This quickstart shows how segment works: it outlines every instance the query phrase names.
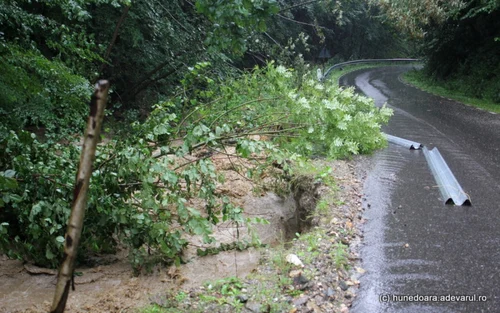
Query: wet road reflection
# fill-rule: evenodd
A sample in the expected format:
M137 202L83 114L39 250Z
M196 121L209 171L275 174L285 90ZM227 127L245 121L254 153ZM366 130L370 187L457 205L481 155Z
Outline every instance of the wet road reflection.
M391 144L388 148L378 152L368 162L369 169L365 183L366 206L365 217L368 221L364 229L365 238L361 249L362 265L368 272L361 278L361 288L352 310L357 313L371 312L500 312L500 159L500 116L468 107L442 98L433 96L406 85L398 79L399 75L412 67L403 66L363 70L348 74L341 79L341 84L355 86L358 90L375 99L376 105L380 106L386 102L396 113L383 131L392 135L419 142L430 148L437 146L464 190L471 198L473 205L469 207L443 205L439 190L421 151L412 151ZM448 296L466 295L487 296L487 302L438 302L422 296ZM401 300L390 295L411 295L422 301L402 302L390 300Z

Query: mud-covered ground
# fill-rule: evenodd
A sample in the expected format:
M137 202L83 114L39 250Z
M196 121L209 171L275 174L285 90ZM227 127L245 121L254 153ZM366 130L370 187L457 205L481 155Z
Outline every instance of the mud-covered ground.
M248 215L263 217L270 221L270 225L260 225L255 228L268 248L223 251L218 254L197 258L195 251L200 246L194 243L185 256L187 263L178 267L156 268L150 273L135 277L123 251L115 255L95 259L96 267L76 269L80 275L75 278L75 291L70 292L66 312L293 312L348 312L357 290L359 277L364 271L359 266L356 248L361 238L359 227L362 223L362 186L355 173L356 161L336 161L332 162L314 161L332 167L332 172L300 177L295 182L294 195L284 199L271 193L254 194L250 185L237 175L233 175L221 188L239 200ZM47 312L52 300L56 279L55 272L39 268L0 256L0 312ZM237 229L229 225L219 225L215 230L217 238L224 243L233 241L236 233L245 233L247 229ZM297 263L297 258L302 264L294 265L290 261Z

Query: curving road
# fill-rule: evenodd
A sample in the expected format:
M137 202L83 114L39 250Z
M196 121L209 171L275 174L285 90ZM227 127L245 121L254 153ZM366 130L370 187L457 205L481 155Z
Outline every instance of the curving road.
M395 112L388 126L383 128L386 133L421 143L429 148L438 147L463 189L471 197L472 207L445 205L421 151L412 151L390 144L388 148L378 152L369 160L367 176L365 183L365 214L364 241L361 247L362 265L368 272L360 278L361 287L352 309L354 313L406 312L500 312L500 115L478 110L453 101L431 95L402 83L398 77L404 72L410 70L412 66L400 66L361 70L346 75L340 79L341 85L355 86L357 90L375 99L377 107L386 102ZM471 296L460 300L482 300L486 297L486 302L452 301L451 296ZM414 296L406 301L397 295Z

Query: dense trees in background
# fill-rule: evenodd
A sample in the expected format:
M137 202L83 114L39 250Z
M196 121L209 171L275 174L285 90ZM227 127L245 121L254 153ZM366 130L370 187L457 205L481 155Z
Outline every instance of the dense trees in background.
M291 65L298 54L302 54L307 61L315 61L322 47L328 48L336 61L367 57L384 57L401 55L402 41L391 27L382 24L378 8L363 0L285 1L264 0L256 1L212 1L208 0L190 1L119 1L115 0L61 1L3 1L0 5L2 64L5 72L0 79L2 103L0 110L1 119L10 125L20 127L29 126L57 129L55 116L59 117L59 130L71 125L81 127L74 119L81 111L74 101L82 98L81 92L87 88L87 82L95 81L97 77L105 77L112 82L112 102L116 117L145 117L151 106L175 93L175 87L186 72L188 67L203 61L211 62L213 75L219 78L235 74L239 68L249 68L276 58L285 65ZM72 101L59 103L66 96ZM59 97L51 96L56 89Z
M297 37L293 34L300 33L308 34L310 47L309 53L303 52L307 59L318 61L318 55L323 47L327 48L336 61L342 61L363 58L373 58L392 57L411 54L404 40L391 25L383 21L379 7L370 4L366 1L356 1L303 1L308 5L297 5L297 1L283 1L280 12L274 16L270 22L268 34L282 44L287 42L288 38Z
M4 125L20 129L24 127L39 128L54 133L73 132L81 127L85 99L89 85L99 77L110 79L113 85L111 108L118 119L146 117L152 104L166 99L176 93L176 87L189 67L199 62L209 62L214 65L210 71L214 78L222 78L235 75L242 69L264 64L271 59L289 67L302 62L300 56L308 62L319 62L320 49L327 48L334 63L351 59L405 56L417 56L415 47L428 58L427 72L437 79L457 80L477 96L484 96L498 101L499 40L499 2L495 0L453 1L326 0L320 1L267 0L253 1L221 1L201 0L151 1L103 0L81 1L7 1L0 3L0 61L3 72L0 78L0 119ZM403 37L400 30L404 30L407 36Z
M243 211L218 189L225 177L212 161L212 155L245 159L231 169L262 190L291 187L285 178L292 175L291 161L302 165L310 155L324 155L334 158L369 152L386 145L379 128L391 115L391 110L375 108L370 100L332 85L320 83L308 70L309 63L314 62L323 46L329 48L334 59L383 56L381 52L395 53L401 43L393 30L382 25L377 9L360 0L331 1L217 0L164 0L142 1L114 0L57 0L21 1L7 0L0 3L0 252L54 268L60 261L80 148L78 142L87 112L91 85L99 78L110 79L112 87L105 126L106 142L98 146L88 195L89 199L80 246L79 262L89 262L91 254L113 252L126 245L132 263L138 271L155 262L179 262L188 235L201 235L207 244L214 241L210 236L213 225L222 221L240 226L263 221L244 217ZM259 243L253 236L232 245L241 249Z
M423 1L395 1L381 0L378 1L388 18L398 27L404 30L413 37L420 38L423 52L427 59L425 71L434 79L447 81L450 88L462 90L469 96L488 99L500 104L500 0L466 0L439 1L435 0Z

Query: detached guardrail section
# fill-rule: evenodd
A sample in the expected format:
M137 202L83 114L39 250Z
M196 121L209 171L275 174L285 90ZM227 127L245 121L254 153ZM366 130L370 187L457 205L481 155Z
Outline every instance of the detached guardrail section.
M422 144L398 137L383 133L387 138L388 142L401 146L411 150L423 150L424 155L439 188L445 204L451 205L470 206L471 202L469 198L460 185L437 148L430 150L423 146Z
M422 144L398 137L387 134L384 134L389 142L401 146L405 147L411 150L423 150L425 157L439 188L445 204L465 206L463 205L471 206L471 201L461 187L437 148L430 150L423 146ZM369 63L403 63L420 62L420 59L400 58L395 59L366 59L350 61L336 64L330 67L324 74L321 80L324 80L334 69L349 65Z
M398 137L387 134L384 133L384 134L387 138L388 142L390 142L407 148L411 150L419 150L423 148L423 145L419 143L408 140Z
M393 59L365 59L349 61L336 64L327 69L322 78L323 81L327 76L328 76L330 72L337 68L341 68L345 66L358 64L371 63L404 63L417 62L421 61L420 59L402 58L397 58Z
M471 202L461 187L437 148L429 150L425 146L423 149L424 155L434 176L440 190L445 204L458 205L465 205L470 206Z

